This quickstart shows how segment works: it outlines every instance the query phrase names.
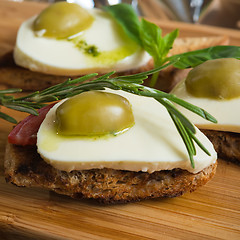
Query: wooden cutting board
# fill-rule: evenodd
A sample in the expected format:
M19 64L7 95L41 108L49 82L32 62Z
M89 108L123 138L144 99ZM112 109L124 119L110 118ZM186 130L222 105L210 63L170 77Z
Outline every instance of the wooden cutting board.
M4 179L3 166L4 153L7 136L13 126L6 122L0 120L0 239L119 239L234 239L240 239L240 166L220 160L216 175L213 180L193 193L172 199L157 199L128 204L103 206L85 200L79 201L44 190L33 188L20 188L6 183ZM0 54L3 54L13 48L17 30L23 20L39 12L46 5L38 3L21 3L11 2L0 0ZM187 24L168 22L158 22L165 32L178 27L182 36L229 35L232 44L240 46L240 35L238 31L202 26L195 26ZM24 118L26 114L3 109L20 120Z

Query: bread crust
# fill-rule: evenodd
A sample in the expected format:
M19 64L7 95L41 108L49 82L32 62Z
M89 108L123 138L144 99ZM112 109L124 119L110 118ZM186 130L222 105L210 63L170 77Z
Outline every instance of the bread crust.
M80 198L94 199L103 203L123 203L131 201L139 201L145 199L153 198L174 197L179 196L186 192L191 192L200 186L206 184L214 175L216 171L217 162L196 174L193 174L185 170L178 169L159 171L152 173L127 171L110 169L106 168L102 169L96 169L67 172L58 170L54 168L43 160L36 151L36 147L23 147L14 145L8 143L6 148L5 161L5 168L6 180L18 186L29 187L40 187L57 192L57 193L67 195L73 198Z
M215 149L215 150L218 154L219 158L221 158L227 161L229 161L240 164L240 135L239 133L222 131L211 130L201 129L201 130L209 139L212 143Z

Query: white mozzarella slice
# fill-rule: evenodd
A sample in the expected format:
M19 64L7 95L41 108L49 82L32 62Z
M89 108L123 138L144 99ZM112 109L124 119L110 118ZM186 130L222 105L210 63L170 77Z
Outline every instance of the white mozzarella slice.
M116 136L91 138L83 137L66 137L56 134L55 119L55 112L57 108L62 102L58 103L49 111L38 132L37 141L38 151L44 160L49 163L54 167L58 169L67 171L97 168L109 168L125 170L151 172L163 170L171 170L175 168L179 168L187 170L192 173L196 173L215 162L217 157L216 153L210 141L197 129L196 137L201 141L211 154L210 157L196 145L197 153L194 157L195 165L194 170L191 166L188 154L185 146L179 134L168 113L164 107L152 98L143 97L121 91L106 90L109 92L115 93L127 98L131 105L135 121L135 125L127 131Z

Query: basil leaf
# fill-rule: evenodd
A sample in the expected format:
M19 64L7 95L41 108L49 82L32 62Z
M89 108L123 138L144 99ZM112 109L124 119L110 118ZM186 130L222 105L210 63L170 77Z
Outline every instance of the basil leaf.
M177 68L183 69L187 68L194 67L208 60L222 58L235 58L240 59L240 47L236 46L214 46L216 47L212 47L194 51L188 52L181 54L175 55L167 59L170 60L175 60L173 59L179 58L179 60L173 65Z
M155 67L162 65L166 61L166 57L169 51L172 47L174 41L178 35L178 30L175 30L164 37L162 37L162 30L155 24L143 19L140 22L138 17L131 5L127 4L118 4L116 5L108 6L104 7L104 10L114 17L114 18L128 36L136 42L148 52L153 58Z
M160 65L160 58L161 60L160 50L163 44L162 37L162 32L160 28L154 24L145 20L146 19L142 19L141 24L140 32L140 36L143 48L146 51L152 56L154 60L155 66Z
M116 4L118 5L107 6L103 8L106 11L115 18L116 21L120 24L124 31L129 37L135 41L141 46L142 46L142 44L140 38L140 23L137 15L133 8L128 4Z
M175 30L171 32L163 37L163 46L161 50L162 52L162 56L165 57L166 57L172 47L175 40L178 37L179 31L180 30L176 29Z
M167 55L169 51L172 47L174 41L178 35L178 30L175 30L172 32L163 37L162 36L162 32L160 28L157 25L150 22L144 19L143 18L141 22L140 35L141 39L143 48L153 57L155 66L160 66L164 62Z

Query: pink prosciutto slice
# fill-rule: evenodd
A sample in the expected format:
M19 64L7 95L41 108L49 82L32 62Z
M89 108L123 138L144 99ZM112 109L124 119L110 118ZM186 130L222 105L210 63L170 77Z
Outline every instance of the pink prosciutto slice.
M46 106L38 110L39 115L38 116L30 115L27 117L17 125L13 129L8 136L8 142L12 144L24 146L29 145L36 145L37 137L37 132L47 113L55 104L55 103Z

